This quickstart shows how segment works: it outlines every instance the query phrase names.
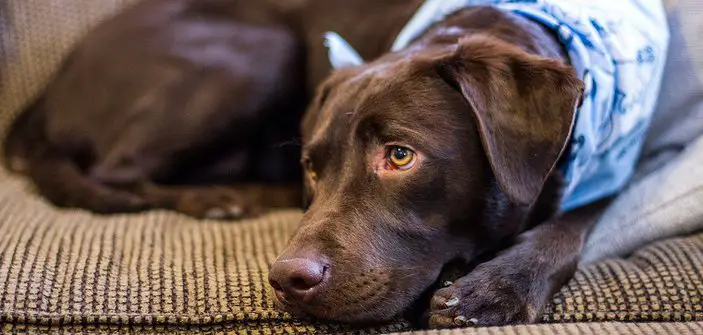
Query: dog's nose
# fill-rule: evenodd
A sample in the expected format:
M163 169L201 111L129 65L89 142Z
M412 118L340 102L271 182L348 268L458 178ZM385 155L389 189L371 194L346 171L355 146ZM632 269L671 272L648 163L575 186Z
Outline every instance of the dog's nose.
M279 297L286 301L291 298L303 301L308 301L315 293L315 288L325 281L326 265L319 260L308 258L293 258L291 259L277 260L271 267L269 275L269 281Z

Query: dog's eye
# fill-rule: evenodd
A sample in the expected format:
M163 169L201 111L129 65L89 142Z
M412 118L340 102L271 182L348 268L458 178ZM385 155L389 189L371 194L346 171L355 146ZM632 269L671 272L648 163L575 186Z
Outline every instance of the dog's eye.
M408 148L400 146L391 146L388 148L387 159L389 164L388 164L391 169L395 169L406 170L411 168L414 164L416 160L415 153L414 151Z

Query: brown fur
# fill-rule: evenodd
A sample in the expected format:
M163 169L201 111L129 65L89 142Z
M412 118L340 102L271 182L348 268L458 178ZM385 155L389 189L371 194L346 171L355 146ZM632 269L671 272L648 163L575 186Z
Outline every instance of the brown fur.
M341 1L147 0L97 28L78 45L41 98L16 121L4 146L9 168L28 175L48 199L61 206L81 207L102 213L168 208L199 217L222 218L251 215L272 202L285 206L294 190L270 197L267 188L299 180L299 147L277 145L295 138L301 118L305 216L270 273L279 306L296 314L347 322L379 322L418 306L431 327L448 327L472 319L479 325L533 322L554 290L572 274L584 239L592 223L580 212L557 214L561 178L554 169L566 150L582 86L550 31L527 19L490 8L467 9L452 16L399 53L385 54L395 36L422 1ZM329 29L339 32L370 62L362 66L331 72L320 36ZM401 173L378 170L377 165L389 143L413 147L421 158L413 170ZM435 287L448 263L481 263L473 271L465 270L448 288ZM228 187L242 182L270 186Z

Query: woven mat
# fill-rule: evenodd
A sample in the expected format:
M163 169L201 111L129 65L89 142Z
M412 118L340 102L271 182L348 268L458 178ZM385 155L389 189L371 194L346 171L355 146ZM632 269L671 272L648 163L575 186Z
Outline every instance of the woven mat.
M618 335L635 334L665 334L688 335L698 335L703 333L703 322L675 323L594 323L560 324L520 326L496 328L461 329L437 331L423 331L396 333L400 334L410 334L417 335L421 334L434 335L492 335L501 334L524 335L561 334L597 334L601 335L608 334ZM71 334L84 332L88 333L117 334L130 332L139 333L145 329L128 329L117 327L69 327L60 329L47 327L18 325L6 327L2 330L9 332L40 334ZM234 334L247 332L246 328L234 330L230 328L213 326L201 328L196 331L183 329L178 330L161 328L156 331L149 330L148 332L154 334L195 334L204 333L223 334L230 333ZM279 333L273 331L249 330L253 333L268 334Z
M238 329L267 329L287 330L340 329L334 326L314 326L299 324L288 315L277 312L268 297L267 270L300 218L299 211L281 211L256 220L234 223L199 221L173 213L155 211L147 214L100 217L80 211L60 212L25 190L26 184L0 171L0 322L39 325L87 325L104 324L124 326L198 327L219 324ZM401 323L394 326L378 328L385 332L407 329L407 324Z
M273 309L266 281L268 264L273 261L301 215L295 210L277 212L258 219L235 223L199 221L173 213L157 211L144 214L101 217L78 211L63 211L55 209L25 190L26 183L0 172L0 322L49 327L83 328L98 325L145 331L168 331L222 328L239 331L256 329L274 332L336 332L344 329L337 325L322 325L300 322ZM657 243L635 253L628 260L611 260L595 264L580 271L550 304L543 322L624 321L703 321L703 234ZM362 331L370 333L409 330L408 323L398 322L390 325Z
M0 135L1 137L14 114L39 92L55 72L62 60L76 41L91 27L115 13L120 9L137 0L0 0Z
M616 335L633 334L658 334L697 335L703 333L703 323L642 323L638 324L626 323L579 323L575 324L562 324L540 325L520 326L496 328L462 329L438 331L418 332L412 334L443 335L487 335L500 334L523 335L562 334L612 334Z

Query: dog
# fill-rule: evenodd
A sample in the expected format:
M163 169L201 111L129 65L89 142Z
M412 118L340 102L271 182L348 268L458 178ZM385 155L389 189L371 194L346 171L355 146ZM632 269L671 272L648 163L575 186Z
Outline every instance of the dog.
M632 170L659 86L668 35L660 3L629 0L616 5L619 10L603 11L605 2L541 1L388 0L382 1L291 1L145 0L98 27L76 47L46 91L14 123L4 147L9 169L27 174L46 197L58 205L85 208L102 214L164 208L203 218L224 219L256 215L265 203L245 188L222 187L242 183L278 185L302 178L304 217L278 259L271 266L269 279L277 306L298 315L352 323L382 322L405 312L432 328L534 323L550 297L573 274L584 241L598 211L624 186ZM276 145L297 135L299 121L302 150ZM449 282L440 279L453 263L463 268ZM632 42L623 44L618 35L622 29Z

